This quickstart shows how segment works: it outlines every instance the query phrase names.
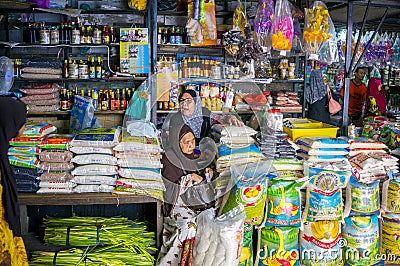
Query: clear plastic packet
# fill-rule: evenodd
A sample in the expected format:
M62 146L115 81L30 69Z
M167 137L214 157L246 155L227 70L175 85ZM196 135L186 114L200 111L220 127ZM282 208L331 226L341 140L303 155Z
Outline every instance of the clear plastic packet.
M290 4L288 0L277 0L275 7L275 15L273 21L273 33L271 39L272 48L276 50L282 51L280 55L286 55L286 52L290 51L292 47L292 43L294 32L292 14L291 16Z

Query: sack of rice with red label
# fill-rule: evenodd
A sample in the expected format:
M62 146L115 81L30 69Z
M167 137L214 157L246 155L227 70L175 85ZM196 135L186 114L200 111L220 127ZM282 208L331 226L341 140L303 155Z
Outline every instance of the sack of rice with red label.
M301 261L301 265L308 266L320 265L327 266L337 266L345 264L342 254L342 241L341 226L338 221L328 221L320 221L304 223L304 227L300 234Z

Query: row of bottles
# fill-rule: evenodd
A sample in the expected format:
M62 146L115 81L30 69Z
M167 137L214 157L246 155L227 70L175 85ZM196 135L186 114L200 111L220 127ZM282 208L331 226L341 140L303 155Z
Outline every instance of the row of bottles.
M31 44L109 44L118 42L118 30L112 26L110 27L106 25L102 26L96 25L78 25L78 23L72 22L63 22L59 25L46 25L45 22L28 22L23 34L23 42Z
M208 59L200 59L199 56L194 56L192 57L183 57L181 60L178 75L181 78L190 78L209 77L215 79L222 79L221 64L221 60L217 59L216 60Z
M185 27L173 26L161 26L163 27L158 27L157 42L157 44L188 44L190 43L190 39L188 35L187 36L187 31Z
M78 89L77 87L73 90L64 88L60 90L60 110L71 110L73 106L74 100L75 95L92 98L92 100L95 110L101 111L114 110L125 110L128 105L133 93L133 90L129 88L113 89L115 90L109 89L99 90L96 88L87 90L83 89Z
M78 79L101 79L105 76L103 75L104 69L104 63L100 56L98 56L96 61L94 56L88 56L88 60L75 60L71 58L64 60L63 69L63 78Z

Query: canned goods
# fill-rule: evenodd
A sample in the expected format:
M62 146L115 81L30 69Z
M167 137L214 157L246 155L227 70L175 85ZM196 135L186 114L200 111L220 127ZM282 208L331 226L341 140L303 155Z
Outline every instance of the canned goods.
M40 40L40 44L50 44L50 31L47 29L41 29L39 32Z
M93 43L96 44L102 44L102 36L101 32L102 34L101 30L97 29L95 29L93 33Z
M78 29L73 29L72 32L71 36L72 35L71 43L74 44L79 44L81 43L81 39L80 32Z
M78 64L74 63L70 63L68 66L68 72L69 78L74 79L78 79L79 77L79 73Z
M50 32L50 40L51 44L59 44L59 33L58 29L52 29Z

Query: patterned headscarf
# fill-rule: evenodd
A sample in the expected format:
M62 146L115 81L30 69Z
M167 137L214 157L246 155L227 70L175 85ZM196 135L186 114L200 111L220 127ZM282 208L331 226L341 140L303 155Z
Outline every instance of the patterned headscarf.
M305 91L306 95L306 99L309 104L312 104L324 98L327 94L327 88L323 78L322 71L320 70L314 70L311 72L310 79L310 87Z
M200 138L201 130L203 121L202 106L201 99L197 93L197 92L191 89L187 90L186 90L179 96L179 100L180 100L183 94L186 93L190 94L193 98L195 102L195 106L194 111L191 115L187 116L186 116L182 114L182 116L184 123L188 125L192 130L196 138Z

